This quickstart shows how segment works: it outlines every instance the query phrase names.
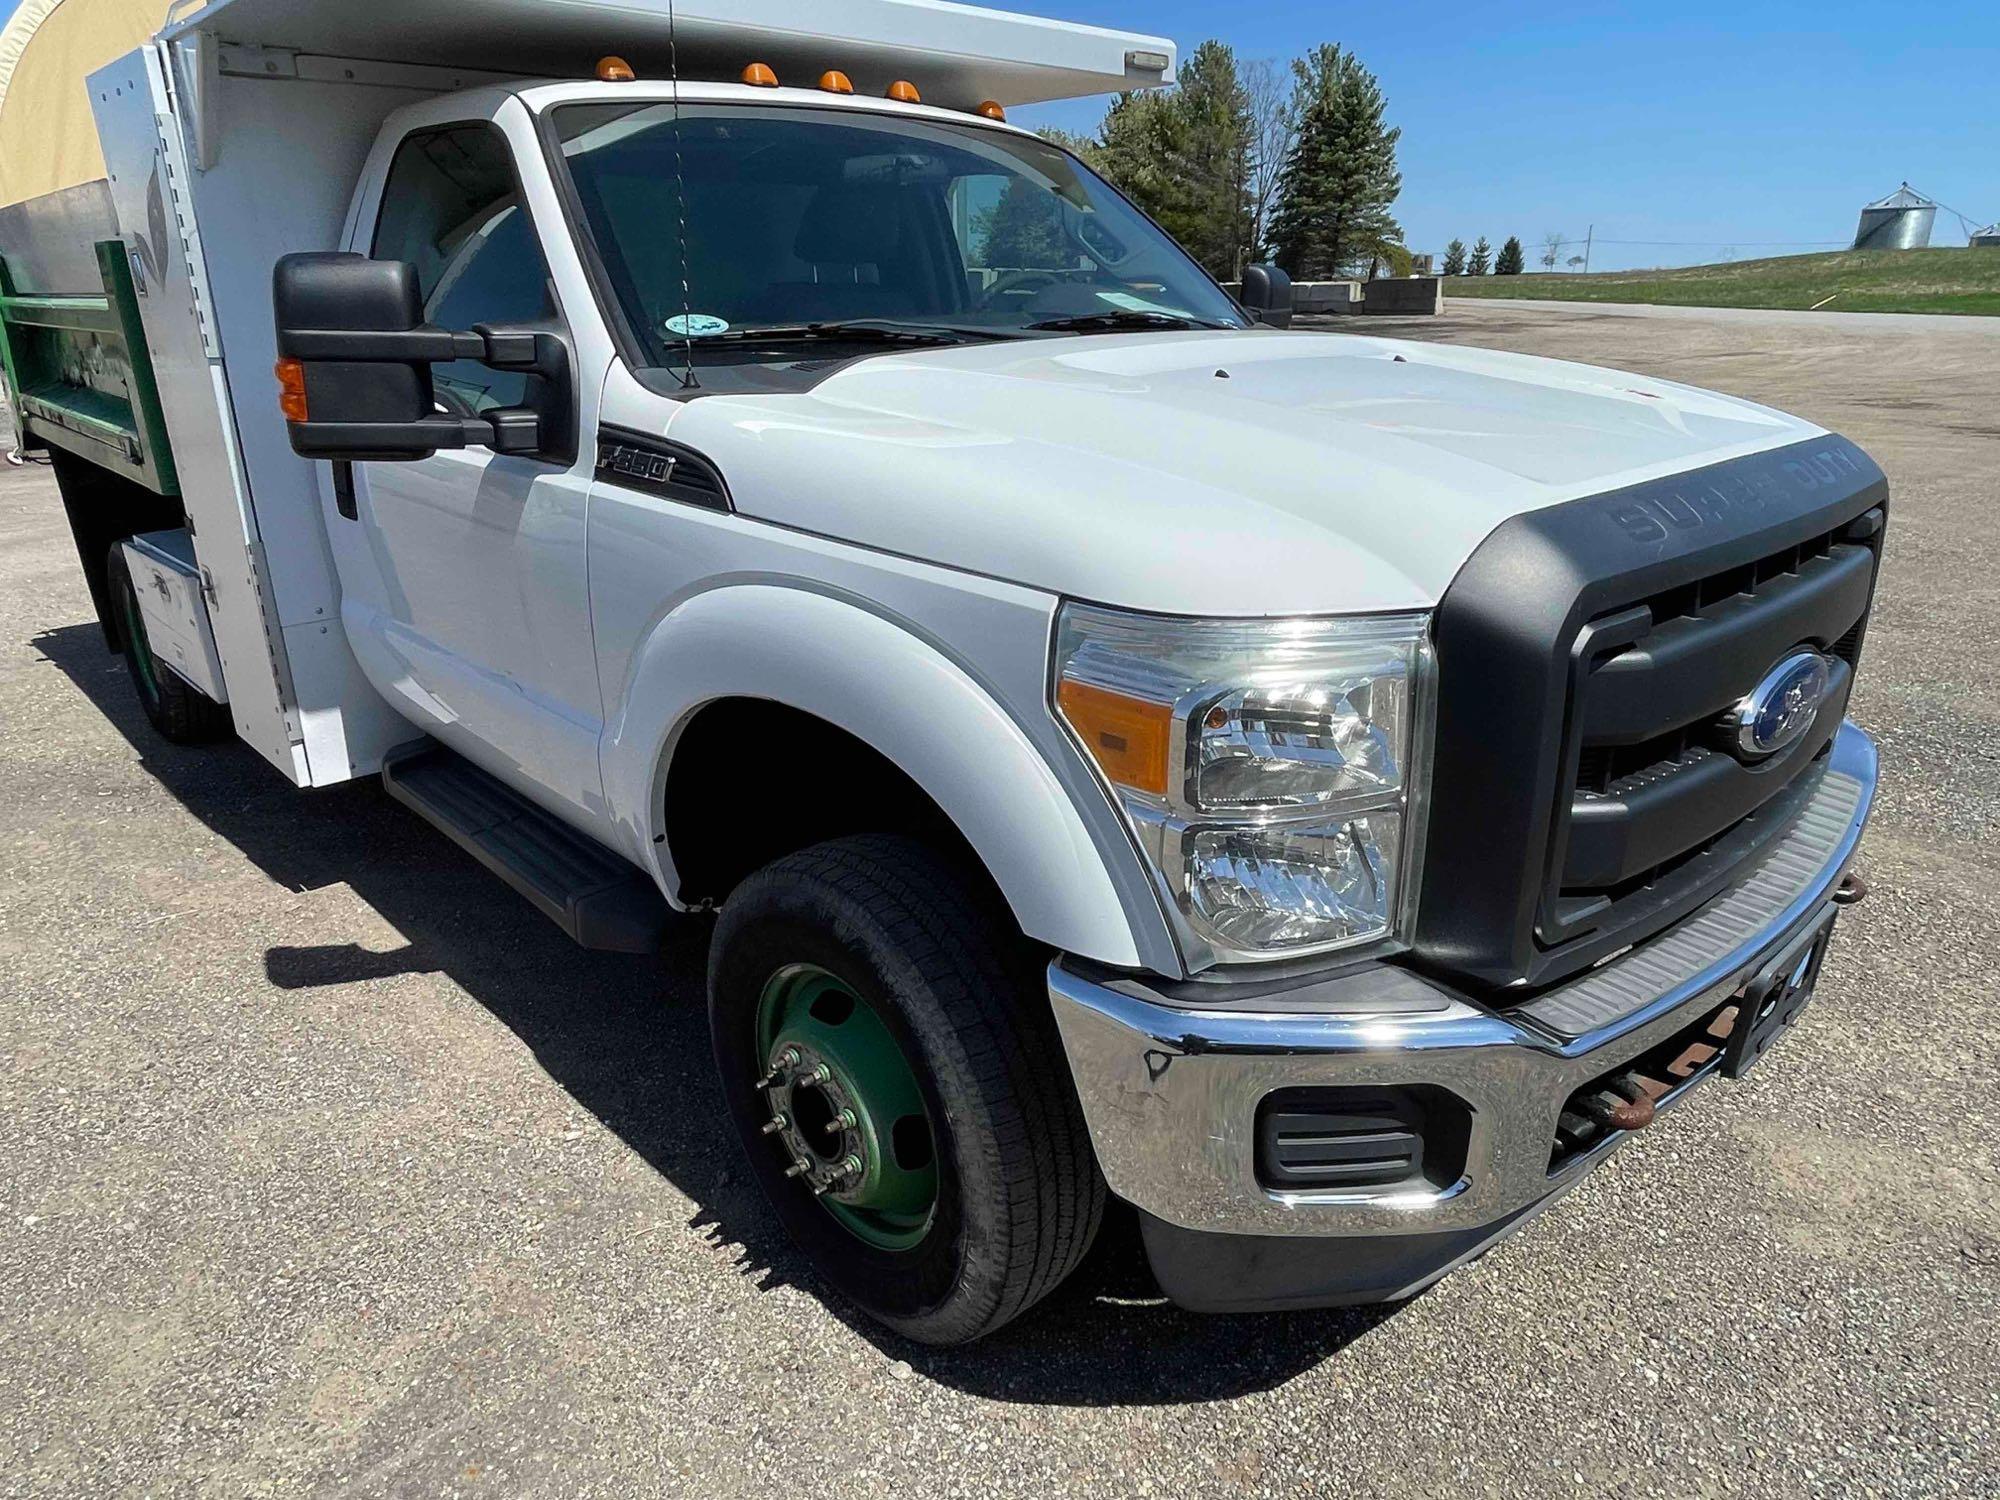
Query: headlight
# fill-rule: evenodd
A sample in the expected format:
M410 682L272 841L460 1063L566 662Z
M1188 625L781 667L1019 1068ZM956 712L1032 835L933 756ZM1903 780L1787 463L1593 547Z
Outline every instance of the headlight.
M1428 751L1419 682L1427 670L1427 615L1254 621L1187 621L1070 604L1057 622L1055 699L1058 712L1108 779L1188 927L1213 959L1257 959L1323 951L1378 939L1396 930L1409 877L1421 758Z

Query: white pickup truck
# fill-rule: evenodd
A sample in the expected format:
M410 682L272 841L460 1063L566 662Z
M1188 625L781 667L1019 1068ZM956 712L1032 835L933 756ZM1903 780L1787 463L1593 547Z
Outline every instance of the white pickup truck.
M1199 1310L1287 1307L1404 1298L1537 1213L1694 1085L1750 1067L1809 999L1875 789L1876 752L1845 716L1884 538L1886 487L1877 466L1840 436L1748 402L1607 369L1409 342L1289 330L1284 278L1256 267L1236 302L1085 164L1004 119L1008 105L1171 81L1171 43L928 0L215 0L87 81L105 178L0 210L7 368L25 447L50 450L104 625L161 732L186 740L233 731L302 788L374 774L588 946L646 952L676 912L715 912L707 1001L726 1105L771 1207L828 1283L912 1338L969 1341L1048 1295L1088 1250L1110 1195L1133 1205L1165 1293Z

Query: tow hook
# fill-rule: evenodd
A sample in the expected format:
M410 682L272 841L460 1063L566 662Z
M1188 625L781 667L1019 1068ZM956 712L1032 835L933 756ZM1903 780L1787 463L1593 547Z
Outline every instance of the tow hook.
M1835 904L1843 907L1857 905L1866 899L1870 893L1870 888L1859 874L1851 871L1843 876L1833 894L1832 899Z
M1634 1131L1646 1128L1655 1120L1656 1108L1653 1098L1633 1074L1629 1072L1613 1079L1581 1101L1585 1113L1602 1125L1613 1130Z

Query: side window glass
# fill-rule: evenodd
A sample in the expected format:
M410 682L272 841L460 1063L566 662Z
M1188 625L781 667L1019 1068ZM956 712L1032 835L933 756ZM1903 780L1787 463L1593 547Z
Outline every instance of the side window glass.
M518 191L506 141L496 127L470 123L414 133L399 146L384 190L372 252L376 258L409 261L417 267L429 320L443 327L461 331L476 324L529 321L553 315L547 267ZM468 413L522 402L528 377L524 372L495 371L474 360L435 365L434 379L440 402Z

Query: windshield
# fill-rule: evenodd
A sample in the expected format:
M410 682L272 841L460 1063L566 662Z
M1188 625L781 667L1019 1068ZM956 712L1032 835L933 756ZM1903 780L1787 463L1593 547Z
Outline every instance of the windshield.
M682 104L648 103L561 106L554 127L590 234L627 318L655 366L713 357L760 331L840 322L977 338L1118 326L1246 326L1231 299L1154 224L1068 154L1039 139L993 129L830 109Z

